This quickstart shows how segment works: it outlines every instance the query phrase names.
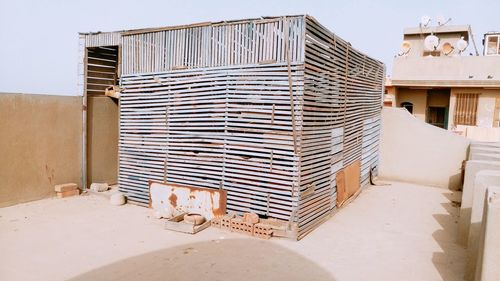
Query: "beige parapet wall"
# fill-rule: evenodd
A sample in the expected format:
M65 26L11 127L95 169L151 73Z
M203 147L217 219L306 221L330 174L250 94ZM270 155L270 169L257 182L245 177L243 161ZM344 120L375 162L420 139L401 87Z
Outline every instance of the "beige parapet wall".
M62 183L73 182L81 186L82 142L82 97L76 96L61 96L0 93L0 177L1 181L0 196L0 207L2 207L43 198L54 195L53 186Z
M381 135L379 176L383 179L402 181L458 190L461 186L461 171L462 163L466 158L469 144L468 140L449 131L435 127L415 118L405 109L384 107L382 114L382 128Z
M496 281L500 280L500 186L488 186L487 193L484 204L484 210L482 226L479 241L479 249L474 281Z
M500 142L500 128L496 127L486 127L470 126L458 125L456 129L457 132L461 132L461 134L469 139L474 141L495 142Z
M487 152L480 151L474 150L473 153L469 159L472 160L483 160L496 161L500 161L500 153L496 154L491 153Z
M485 206L485 198L488 188L492 186L500 186L500 171L490 170L482 170L476 174L474 182L474 190L469 234L467 246L469 255L469 259L467 271L467 280L473 280L476 267L477 258L479 253L479 244L481 232L481 226L483 221Z
M461 205L460 210L460 215L458 227L458 243L466 247L469 239L469 233L471 221L471 217L472 207L474 199L475 193L475 188L474 184L477 176L481 171L486 170L500 170L500 161L476 160L470 160L466 162Z

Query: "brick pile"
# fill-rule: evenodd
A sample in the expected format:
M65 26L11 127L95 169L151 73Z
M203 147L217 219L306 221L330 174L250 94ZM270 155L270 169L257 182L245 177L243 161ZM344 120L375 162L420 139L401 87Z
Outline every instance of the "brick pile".
M273 230L272 226L264 222L260 222L258 215L254 213L245 213L244 216L239 216L235 214L231 213L221 217L212 219L211 224L212 226L234 232L245 234L250 236L254 236L259 238L268 239L272 237Z
M80 190L78 188L77 184L73 183L68 183L64 184L55 185L54 188L58 198L63 198L68 197L75 196L80 194Z

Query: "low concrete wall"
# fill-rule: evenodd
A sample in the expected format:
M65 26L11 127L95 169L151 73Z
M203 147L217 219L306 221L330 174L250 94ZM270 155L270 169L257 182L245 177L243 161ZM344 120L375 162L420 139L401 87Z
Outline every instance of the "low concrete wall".
M500 128L496 127L495 128L485 127L470 126L458 125L455 131L460 133L463 136L473 141L500 142ZM493 116L493 113L490 114ZM487 121L483 121L483 123L485 122Z
M479 253L475 273L476 271L475 281L498 281L500 277L500 195L500 187L496 186L489 186L487 192L484 205L485 205L483 217L483 221L480 238Z
M472 160L466 161L462 198L460 210L460 215L458 227L458 243L466 247L468 242L469 236L469 232L471 221L471 216L472 208L474 197L474 182L478 173L484 170L500 170L500 161Z
M476 174L476 177L474 183L474 190L471 217L467 247L469 254L469 259L466 280L473 280L475 274L476 264L479 252L479 244L481 232L481 226L483 221L485 198L488 187L493 186L500 186L500 171L488 170L482 170Z
M402 181L458 190L461 186L461 172L462 162L466 159L469 143L467 139L453 134L452 132L435 127L415 118L404 109L385 107L382 112L382 128L381 135L379 176L383 179Z
M495 161L500 161L500 154L482 153L475 153L468 159L473 160L478 160Z
M88 97L87 106L88 110L87 117L88 134L87 137L87 188L94 182L113 184L117 183L118 161L118 138L119 118L118 102L110 97L103 96L97 97Z
M53 186L60 183L73 182L81 186L82 178L81 172L82 156L82 97L17 94L0 94L0 177L1 181L0 196L0 207L11 205L43 198L53 196Z
M471 147L477 148L482 147L487 147L500 148L500 142L486 142L476 141L471 143Z

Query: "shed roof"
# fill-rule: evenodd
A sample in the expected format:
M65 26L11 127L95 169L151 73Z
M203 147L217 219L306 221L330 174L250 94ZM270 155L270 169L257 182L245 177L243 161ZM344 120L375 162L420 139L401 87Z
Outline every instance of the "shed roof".
M166 26L160 27L144 28L124 30L105 32L100 31L94 32L79 32L80 35L92 35L102 33L119 33L123 35L127 35L145 33L161 31L168 30L172 30L190 28L197 27L222 25L231 24L246 23L252 21L264 21L274 20L282 18L294 18L303 17L314 18L311 16L307 15L297 15L275 16L268 16L257 18L253 18L233 20L212 22L201 22L190 24L182 25Z

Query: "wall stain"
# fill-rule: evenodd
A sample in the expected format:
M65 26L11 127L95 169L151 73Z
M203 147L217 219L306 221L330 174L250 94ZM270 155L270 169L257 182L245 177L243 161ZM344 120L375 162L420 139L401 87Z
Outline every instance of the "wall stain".
M45 163L45 168L48 180L51 186L52 184L53 186L53 181L55 176L54 175L55 172L53 168L48 168L50 167L46 164Z

